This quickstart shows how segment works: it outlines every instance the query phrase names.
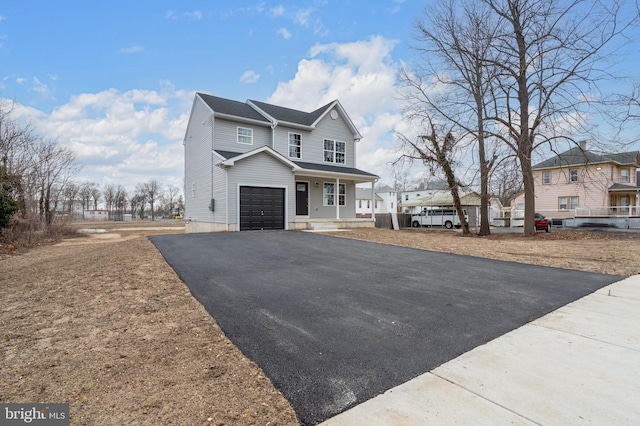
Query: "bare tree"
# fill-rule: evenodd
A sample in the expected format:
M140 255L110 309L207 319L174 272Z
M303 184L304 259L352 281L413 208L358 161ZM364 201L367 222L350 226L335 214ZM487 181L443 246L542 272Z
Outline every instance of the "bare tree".
M36 178L39 186L38 204L39 208L39 215L42 221L48 226L52 224L54 213L56 209L60 194L73 176L78 172L80 167L77 163L75 154L69 149L60 145L56 140L41 140L36 151L37 156L34 161Z
M492 116L487 117L495 123L492 133L510 147L518 159L522 173L525 202L524 224L534 223L535 199L532 166L532 154L536 148L544 144L551 146L559 142L578 143L571 135L588 130L577 118L589 113L594 96L584 95L597 93L600 80L609 78L606 48L631 25L636 25L638 20L637 9L628 15L624 11L625 0L592 1L580 0L557 1L543 0L482 0L498 19L492 51L484 59L487 64L499 70L498 86L492 93ZM532 235L535 231L532 226L524 226L524 235Z
M104 186L103 193L105 201L105 207L109 212L110 216L113 212L116 195L116 188L114 184L105 184Z
M492 193L498 196L503 206L507 206L516 194L523 190L523 184L521 175L521 171L516 159L512 156L506 158L502 161L498 163L492 172L491 177L491 187Z
M409 90L407 97L411 102L422 102L432 115L437 115L440 121L451 123L453 127L464 130L468 135L477 141L477 151L479 164L481 205L479 235L486 235L490 234L489 213L489 176L496 157L492 155L487 156L486 108L488 104L487 100L496 76L496 68L485 62L494 41L495 19L486 5L472 0L443 0L425 10L425 17L416 24L417 33L415 37L419 44L416 48L421 54L423 64L412 71L404 70L401 77Z
M121 219L124 214L126 208L127 198L127 191L122 185L118 185L115 191L114 198L115 207L118 215Z
M406 159L413 160L419 160L432 169L441 169L445 176L452 195L454 206L456 210L461 224L463 235L470 235L469 225L465 218L460 199L459 190L460 183L456 178L454 170L455 166L455 155L456 151L459 147L455 138L449 130L444 137L439 136L435 125L429 116L422 117L428 127L427 134L418 136L419 141L414 141L400 134L398 136L402 142L403 146L403 154L396 162Z
M158 181L154 179L142 184L139 186L140 192L144 193L149 204L151 209L151 219L155 221L155 203L157 199L162 192L162 185Z
M101 198L102 194L97 185L91 189L91 196L93 200L94 211L98 209L98 204Z

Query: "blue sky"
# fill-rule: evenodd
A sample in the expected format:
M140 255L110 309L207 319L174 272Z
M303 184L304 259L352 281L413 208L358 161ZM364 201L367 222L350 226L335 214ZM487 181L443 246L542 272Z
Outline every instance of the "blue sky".
M177 186L182 186L183 166L181 143L195 90L236 100L257 99L308 111L338 97L367 139L359 145L358 167L384 175L393 140L391 133L399 113L393 93L401 60L407 57L413 21L420 14L425 3L411 0L363 1L328 0L284 2L250 1L207 2L199 1L133 1L123 2L6 0L0 4L0 97L16 101L15 115L32 122L41 136L55 138L74 149L84 166L79 179L130 186L152 178Z
M401 105L396 95L400 67L415 58L411 46L414 20L421 16L428 1L409 0L351 1L346 0L274 1L182 1L136 0L125 2L4 0L0 5L0 98L15 101L14 116L31 121L41 135L73 148L84 167L78 179L134 187L136 183L156 179L167 185L182 186L183 170L182 142L195 90L236 100L255 99L309 111L338 98L364 137L358 145L357 167L380 175L387 184L393 182L389 163L398 156L392 132L401 124Z

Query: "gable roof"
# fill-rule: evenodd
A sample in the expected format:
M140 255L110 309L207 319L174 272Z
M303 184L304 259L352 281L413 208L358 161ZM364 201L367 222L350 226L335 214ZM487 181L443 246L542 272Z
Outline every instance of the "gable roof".
M356 187L356 200L363 199L367 200L371 200L372 198L371 190L366 188L360 188ZM383 200L376 192L375 196L375 200Z
M575 147L566 151L533 166L532 170L564 167L570 166L601 163L614 163L620 165L631 165L638 164L640 157L640 151L633 151L621 153L607 154L598 154L591 151L584 150L579 147Z
M333 102L326 105L310 113L292 109L269 104L255 100L251 100L248 102L254 105L274 119L279 121L312 127L319 117L330 108Z
M335 108L337 109L352 133L356 141L363 138L338 100L335 100L311 112L306 112L270 104L264 102L253 100L247 100L245 103L197 92L196 96L201 98L212 111L215 115L233 117L243 120L257 121L265 124L269 124L274 127L280 123L309 129L313 130L319 121Z
M271 123L268 119L259 113L248 104L236 101L209 95L202 93L196 93L208 106L215 113L238 117L253 120L261 121L267 123Z

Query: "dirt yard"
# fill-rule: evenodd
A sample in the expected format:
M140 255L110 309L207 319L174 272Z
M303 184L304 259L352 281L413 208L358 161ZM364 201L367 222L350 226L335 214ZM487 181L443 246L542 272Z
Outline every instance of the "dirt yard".
M292 408L256 365L244 357L223 334L216 323L193 297L145 236L153 234L184 232L179 225L156 222L126 224L77 224L79 228L105 228L107 232L78 234L77 238L9 256L0 246L0 319L2 363L0 367L0 402L69 402L71 410L71 425L111 424L294 425L298 423ZM514 261L628 276L640 273L640 234L556 231L526 239L518 235L508 234L465 238L451 231L423 230L390 231L374 229L360 229L333 233L338 237L354 238L391 244Z

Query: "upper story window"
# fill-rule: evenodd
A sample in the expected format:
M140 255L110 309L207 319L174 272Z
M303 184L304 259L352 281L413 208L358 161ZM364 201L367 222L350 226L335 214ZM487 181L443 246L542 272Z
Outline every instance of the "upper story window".
M330 162L340 164L345 164L346 145L345 142L331 140L326 138L324 141L324 162Z
M543 185L547 185L551 184L551 172L547 171L544 171L542 175L542 181Z
M620 170L620 182L623 183L629 183L630 181L630 172L628 168L626 168Z
M579 177L578 173L578 169L570 169L570 182L578 182Z
M409 200L409 195L407 194L405 194L405 201Z
M253 144L253 130L250 128L237 127L237 141L238 143L251 145Z
M301 135L294 133L288 133L288 137L289 157L294 158L301 158Z

